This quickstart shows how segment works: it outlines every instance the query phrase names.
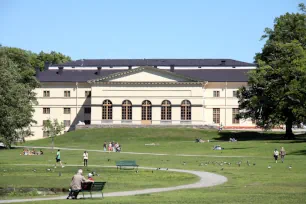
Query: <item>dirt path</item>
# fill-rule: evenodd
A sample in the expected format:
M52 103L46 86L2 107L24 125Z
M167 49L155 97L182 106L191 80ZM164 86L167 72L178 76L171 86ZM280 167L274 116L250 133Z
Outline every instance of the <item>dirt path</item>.
M224 158L239 158L256 157L254 156L235 156L217 155L204 155L186 154L176 154L158 153L150 153L132 152L120 152L120 154L127 154L142 155L146 155L165 156L177 156L196 157L205 157ZM55 147L54 147L54 149L58 149L72 151L84 151L93 152L108 153L107 151L105 152L102 150L92 150L76 148ZM51 147L47 147L31 146L16 146L14 147L26 148L45 149L52 149ZM216 151L218 151L217 149Z
M207 172L199 171L186 170L174 169L168 169L168 171L177 172L187 173L192 174L197 176L201 179L200 180L192 184L181 185L172 187L158 188L154 188L139 190L127 191L117 192L105 193L103 197L129 196L144 194L156 193L163 192L178 190L200 188L209 187L222 184L226 182L227 182L227 178L223 176L216 174ZM10 203L27 202L40 201L55 200L59 200L66 199L67 196L59 196L57 197L42 198L22 199L4 200L0 200L0 203ZM96 193L98 194L93 194L93 197L97 197L97 198L101 197L101 193ZM139 167L140 168L145 169L154 170L157 168ZM102 167L107 167L103 166L95 165L93 166ZM167 169L160 169L161 171L165 171ZM67 165L70 166L78 166L76 165ZM108 167L114 167L116 166L106 166ZM28 164L31 165L33 164Z

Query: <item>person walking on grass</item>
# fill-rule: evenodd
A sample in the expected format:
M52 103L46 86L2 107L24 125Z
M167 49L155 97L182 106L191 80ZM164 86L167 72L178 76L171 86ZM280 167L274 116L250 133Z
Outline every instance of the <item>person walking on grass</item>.
M88 165L88 152L86 151L84 151L83 156L84 163L84 167Z
M58 167L57 166L57 163L61 163L60 164L63 169L65 167L62 165L60 153L60 149L58 149L56 156L56 162L54 168Z
M286 152L284 148L285 147L281 147L280 153L282 164L284 162L284 158L286 154Z
M103 145L103 149L105 153L106 151L107 145L106 140Z
M277 163L279 154L279 151L276 149L275 148L273 155L274 155L275 163Z

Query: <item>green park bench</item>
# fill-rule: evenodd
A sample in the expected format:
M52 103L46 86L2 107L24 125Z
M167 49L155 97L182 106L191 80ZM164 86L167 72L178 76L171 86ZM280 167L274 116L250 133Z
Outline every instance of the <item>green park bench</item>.
M133 168L137 167L137 170L139 165L136 164L136 161L117 161L116 163L117 169L117 171L119 167L121 169L123 167L135 167Z
M92 183L86 183L82 184L82 190L78 191L81 192L82 192L83 196L84 199L84 192L89 192L91 196L92 199L92 192L101 192L102 197L103 199L103 190L105 186L106 182L96 182ZM83 188L84 187L86 188Z

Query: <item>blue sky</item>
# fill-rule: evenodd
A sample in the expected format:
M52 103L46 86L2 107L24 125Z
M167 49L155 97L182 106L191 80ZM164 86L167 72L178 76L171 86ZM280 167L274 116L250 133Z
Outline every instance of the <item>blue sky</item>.
M48 52L52 50L58 51L70 56L74 59L113 58L230 58L243 61L252 62L255 53L260 51L264 42L260 38L265 27L272 27L274 18L286 12L298 12L298 4L306 0L95 0L51 0L47 1L39 0L0 0L0 45L17 47L37 52L43 51Z

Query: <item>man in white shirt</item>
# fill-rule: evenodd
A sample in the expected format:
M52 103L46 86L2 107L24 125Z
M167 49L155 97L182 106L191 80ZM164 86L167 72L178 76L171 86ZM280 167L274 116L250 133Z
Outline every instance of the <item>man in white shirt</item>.
M278 159L279 153L279 152L276 148L274 151L274 156L275 162L276 164Z
M84 166L87 166L88 160L88 152L86 151L84 151L83 156L84 162Z

